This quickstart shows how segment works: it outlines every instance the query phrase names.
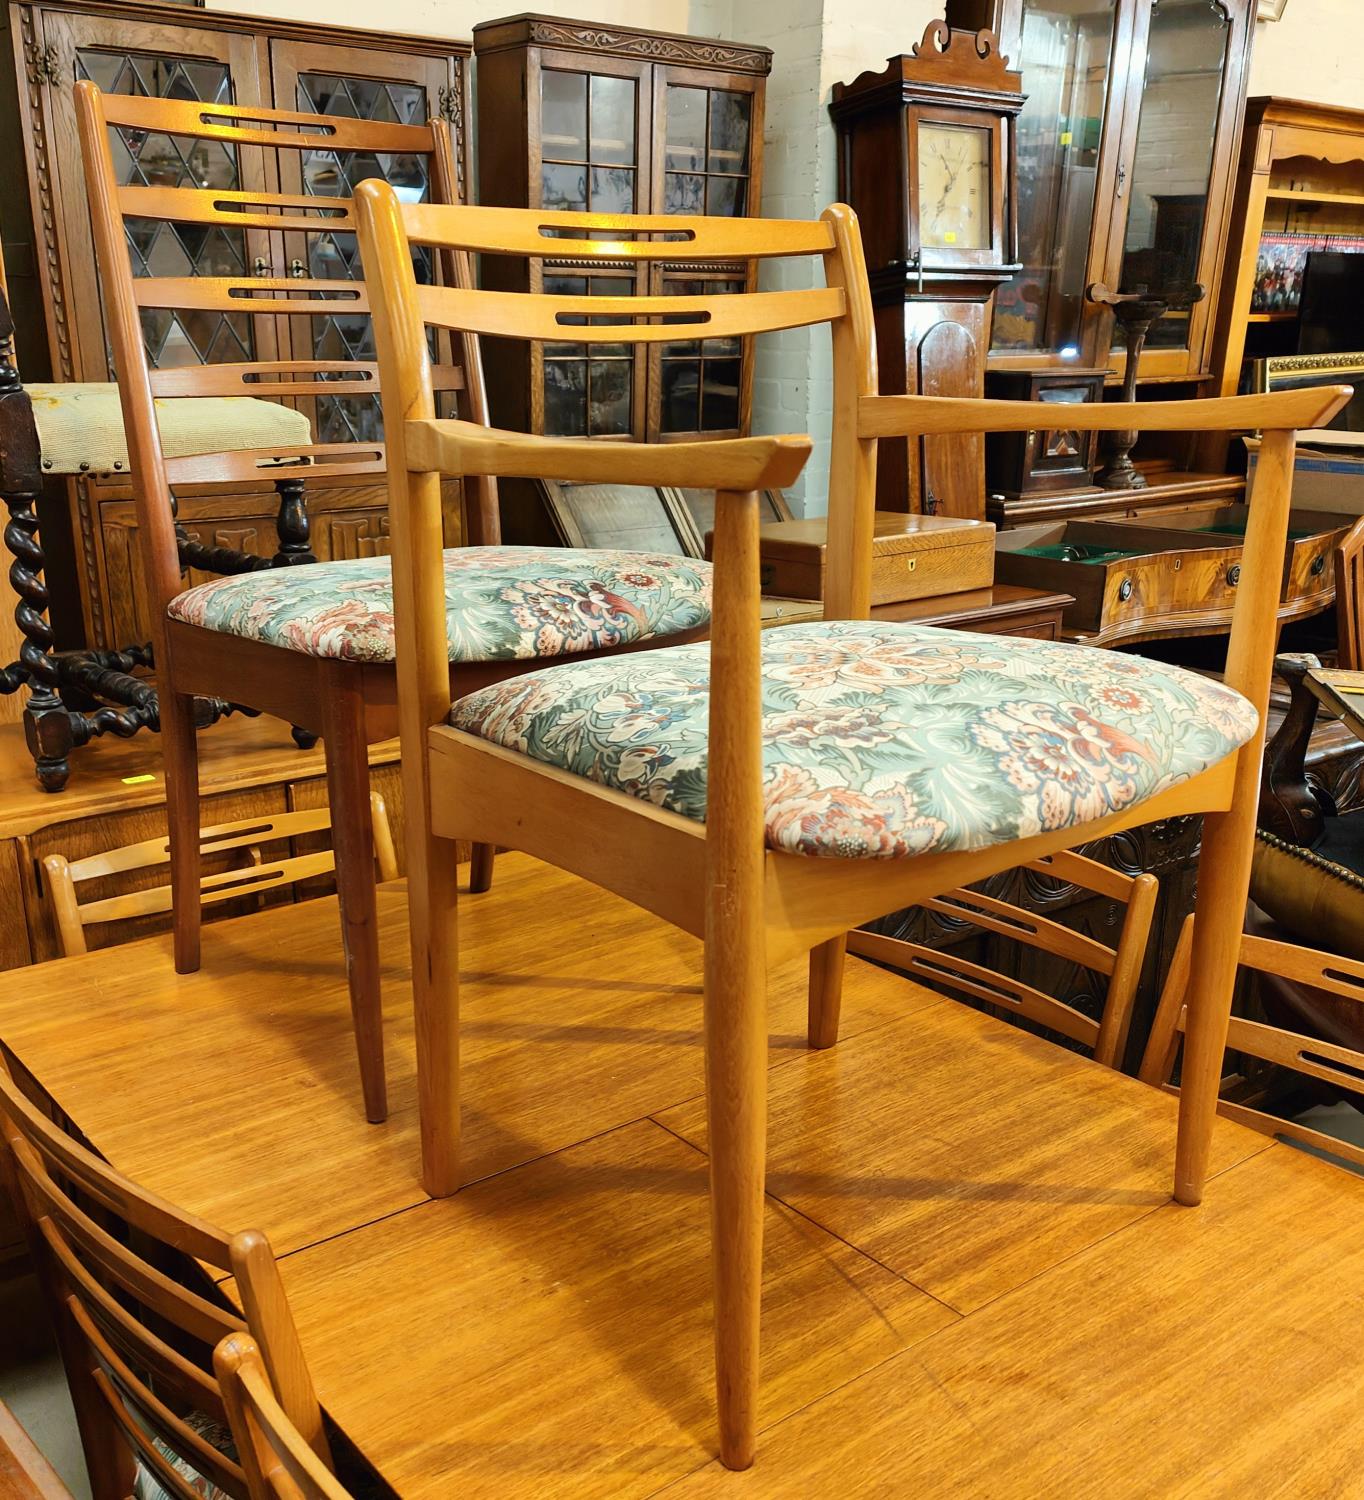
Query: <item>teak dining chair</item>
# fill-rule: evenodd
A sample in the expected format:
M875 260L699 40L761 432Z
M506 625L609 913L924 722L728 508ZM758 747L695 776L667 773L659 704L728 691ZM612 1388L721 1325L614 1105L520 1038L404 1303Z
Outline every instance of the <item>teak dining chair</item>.
M273 1392L319 1462L332 1462L320 1410L272 1251L263 1235L249 1231L230 1236L133 1184L61 1130L29 1101L0 1060L0 1161L24 1219L36 1270L51 1313L77 1419L94 1500L126 1500L148 1477L177 1500L200 1500L195 1476L236 1500L249 1495L243 1467L209 1437L214 1425L223 1429L228 1418L212 1365L212 1350L228 1335L249 1331L263 1351ZM176 1263L192 1270L195 1260L233 1276L244 1318L213 1297L170 1273Z
M359 279L316 279L303 259L290 277L133 275L127 239L156 223L186 231L337 239L354 231L352 200L299 194L118 185L110 131L156 131L226 150L425 153L440 194L453 188L449 139L440 121L421 127L106 94L80 81L76 101L98 254L136 492L138 541L151 616L166 769L177 970L191 972L200 965L197 782L193 697L225 696L321 735L325 745L344 943L365 1110L372 1122L386 1118L377 927L368 807L368 745L397 732L391 563L383 556L245 572L185 589L177 556L173 496L177 487L208 481L259 482L303 460L310 480L357 473L383 483L383 441L320 442L168 459L164 454L157 409L185 396L250 394L305 404L372 401L380 389L374 360L302 357L152 369L141 321L152 310L251 316L263 346L271 327L368 313L369 291ZM456 696L564 654L595 654L702 635L709 623L710 568L704 563L637 553L500 547L494 487L476 476L465 488L466 546L447 550L437 526L449 691ZM465 416L486 421L476 339L442 333L437 357L458 346L460 361L433 369L433 388L460 395ZM467 259L444 251L438 257L448 283L467 279ZM471 879L475 889L487 885L491 850L485 847Z
M875 931L857 930L849 935L848 951L893 967L935 988L983 1001L1087 1047L1096 1061L1111 1068L1121 1066L1159 891L1158 878L1148 873L1131 876L1070 850L1033 860L1024 873L1101 895L1122 913L1116 947L1065 924L979 890L956 889L921 904L946 922L993 934L1028 949L1045 953L1106 980L1099 1019L1016 975L991 967L959 953ZM816 1048L834 1044L838 1029L837 973L827 999L818 983L813 990L818 1014L812 1017L810 1044ZM826 951L826 956L841 967L842 954Z
M363 183L356 197L386 408L424 1178L434 1196L458 1189L458 968L453 840L464 837L515 847L591 880L702 938L720 1451L729 1468L747 1467L755 1451L768 1042L764 990L767 965L810 952L814 1035L837 1003L847 931L867 920L1124 827L1180 814L1207 813L1190 1018L1188 1081L1181 1099L1176 1196L1194 1204L1202 1192L1248 867L1296 426L1328 418L1348 396L1340 387L1255 398L1074 407L1086 430L1266 428L1224 685L1174 667L1088 648L868 621L876 440L913 434L1028 430L1037 418L1032 404L877 395L871 304L855 216L840 204L814 223L591 215L401 204L383 183ZM780 436L653 447L528 437L435 418L426 325L525 339L556 338L564 322L596 310L636 319L628 338L645 343L829 323L835 376L825 621L761 630L758 491L790 483L811 451L808 438ZM712 642L589 664L561 664L450 702L442 663L437 492L441 473L675 483L717 490ZM717 297L580 298L417 286L410 270L411 244L551 257L568 233L575 257L685 261L805 256L823 261L824 288ZM622 340L622 329L581 326L574 338Z
M308 1445L276 1399L255 1341L243 1333L226 1337L214 1351L214 1365L234 1441L246 1474L251 1500L351 1500L351 1495Z
M1230 1019L1224 1043L1229 1050L1294 1072L1305 1078L1355 1096L1364 1093L1364 1051L1321 1036L1315 1036L1237 1014ZM1241 935L1237 960L1242 969L1285 979L1343 1003L1338 1010L1364 1014L1354 1008L1364 1004L1364 961L1271 938L1247 933ZM1173 1069L1188 1027L1187 993L1197 920L1191 915L1184 924L1159 1003L1139 1073L1141 1080L1173 1092ZM1216 1106L1224 1116L1268 1134L1304 1145L1364 1170L1364 1146L1325 1134L1297 1121L1275 1116L1248 1103L1227 1097ZM1358 1034L1358 1018L1352 1026L1338 1025L1337 1035Z
M268 891L334 872L336 855L330 849L265 857L261 847L325 832L331 828L331 810L325 807L234 820L199 830L201 860L229 856L237 863L201 877L200 900L204 906L265 895ZM62 957L87 952L86 927L167 913L174 909L170 884L160 884L80 901L80 889L90 883L167 866L170 856L168 837L156 837L72 861L59 852L43 857L46 896L54 917ZM370 814L377 880L385 883L398 877L396 854L384 799L377 793L370 793Z

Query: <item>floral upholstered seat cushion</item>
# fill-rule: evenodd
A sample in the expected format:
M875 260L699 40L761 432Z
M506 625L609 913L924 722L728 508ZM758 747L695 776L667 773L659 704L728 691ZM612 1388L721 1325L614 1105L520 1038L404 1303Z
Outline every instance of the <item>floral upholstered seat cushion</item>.
M1258 717L1248 701L1217 682L1164 664L1097 649L899 624L826 622L768 630L763 637L763 756L767 844L782 852L850 858L888 858L975 849L1089 822L1138 803L1209 768L1254 735ZM472 694L454 704L449 723L459 729L694 819L705 818L707 786L708 645L667 647L638 656L552 666Z
M534 659L595 651L688 632L709 623L711 596L711 565L685 557L615 551L514 547L468 547L444 552L449 659L461 662ZM318 657L373 663L394 660L394 607L390 559L376 557L276 569L212 580L178 595L168 606L171 617L206 629L247 638Z

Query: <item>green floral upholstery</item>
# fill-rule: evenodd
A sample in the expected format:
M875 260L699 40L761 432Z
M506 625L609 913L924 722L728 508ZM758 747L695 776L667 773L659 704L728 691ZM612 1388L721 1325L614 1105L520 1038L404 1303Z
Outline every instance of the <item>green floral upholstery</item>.
M446 550L444 555L449 659L468 662L546 658L619 647L650 638L678 635L709 623L712 573L709 564L678 556L555 548L475 547ZM190 624L319 657L365 662L394 660L393 593L389 558L376 557L262 571L214 580L191 589L170 601L169 615Z
M1245 699L1215 681L1171 666L1103 650L900 624L828 622L769 629L763 639L763 747L767 844L778 851L849 858L888 858L974 849L1082 824L1132 806L1212 766L1254 735L1257 714ZM707 782L708 646L669 647L632 657L560 664L475 693L455 704L449 719L454 727L694 819L705 819Z

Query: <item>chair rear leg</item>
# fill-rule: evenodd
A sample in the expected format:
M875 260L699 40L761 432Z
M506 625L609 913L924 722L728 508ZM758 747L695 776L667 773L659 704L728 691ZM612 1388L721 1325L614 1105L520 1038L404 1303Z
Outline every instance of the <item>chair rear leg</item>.
M169 685L160 695L159 714L165 772L173 916L173 948L176 973L197 972L201 959L201 872L198 761L193 698L173 691Z
M471 894L485 893L491 888L493 873L495 846L477 843L472 846L470 863L469 890Z
M808 1044L811 1048L822 1049L832 1047L838 1041L845 962L848 942L847 935L843 934L812 949L809 956L808 1022Z
M382 1123L387 1117L375 871L364 699L356 673L343 668L328 673L323 692L323 732L343 943L365 1112L369 1122Z
M1182 1205L1195 1206L1201 1201L1215 1121L1248 893L1253 849L1254 799L1245 809L1237 806L1230 812L1206 815L1200 860L1187 996L1186 1028L1179 1100L1179 1118L1174 1196Z

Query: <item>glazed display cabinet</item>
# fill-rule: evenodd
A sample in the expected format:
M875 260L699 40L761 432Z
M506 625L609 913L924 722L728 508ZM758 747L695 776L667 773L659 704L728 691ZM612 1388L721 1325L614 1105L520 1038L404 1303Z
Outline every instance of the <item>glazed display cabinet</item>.
M476 26L480 201L486 204L603 213L747 215L760 212L764 88L772 57L768 49L703 38L617 28L530 14ZM661 344L582 345L569 340L541 345L487 341L485 367L494 421L518 430L558 435L662 440L739 434L747 429L751 403L751 353L738 338ZM484 259L483 284L506 290L604 296L740 292L751 287L751 268L743 263L696 266L575 264L568 244L561 260Z

